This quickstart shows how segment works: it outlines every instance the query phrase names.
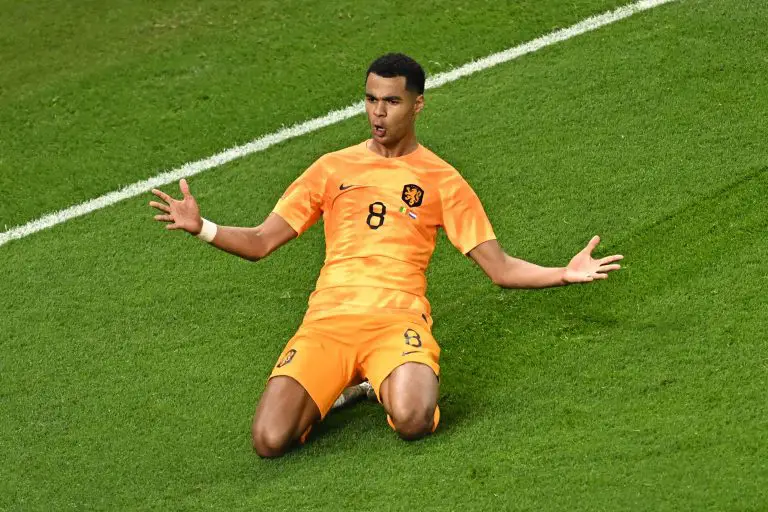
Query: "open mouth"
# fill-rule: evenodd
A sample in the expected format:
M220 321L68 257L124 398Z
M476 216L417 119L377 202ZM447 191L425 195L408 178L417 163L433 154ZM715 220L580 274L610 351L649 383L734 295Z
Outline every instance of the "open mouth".
M382 137L385 136L386 132L386 128L380 125L373 125L373 134L378 137Z

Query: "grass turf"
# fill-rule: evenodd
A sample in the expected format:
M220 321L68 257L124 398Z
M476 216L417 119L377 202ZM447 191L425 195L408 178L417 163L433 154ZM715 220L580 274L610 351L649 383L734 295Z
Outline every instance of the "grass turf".
M145 1L80 2L3 0L0 5L6 23L0 38L0 120L0 140L4 140L0 163L0 229L23 223L52 210L60 209L211 154L291 124L313 118L362 99L363 72L373 58L396 47L421 61L429 73L440 72L622 4L620 0L539 1L522 4L505 4L488 0L463 1L379 2L361 9L355 1L314 2L286 1L235 2Z
M462 169L483 199L504 245L514 254L546 264L561 264L596 231L607 240L603 252L625 252L625 269L603 284L535 292L500 292L441 238L429 275L436 336L443 345L442 426L436 436L413 445L398 441L385 424L382 410L371 404L330 416L307 446L278 461L261 461L248 450L248 424L265 376L299 320L322 258L322 235L318 228L255 266L153 226L144 200L133 200L1 248L3 295L0 421L0 507L11 509L336 509L757 510L766 502L765 352L768 327L760 288L765 279L767 210L760 207L768 187L762 118L767 99L755 94L761 63L759 25L768 12L750 2L685 2L667 6L436 91L420 127L425 142ZM359 141L365 128L359 118L197 177L192 183L207 216L224 223L253 224L262 218L299 169L323 151Z

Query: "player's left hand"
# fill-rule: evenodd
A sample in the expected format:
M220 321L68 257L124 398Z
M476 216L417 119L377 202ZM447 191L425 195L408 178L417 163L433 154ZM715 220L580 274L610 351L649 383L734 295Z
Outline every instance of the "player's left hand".
M574 256L566 267L563 277L564 281L568 284L579 283L585 283L608 278L608 272L620 269L620 265L613 262L623 259L623 255L614 255L596 259L592 258L592 253L600 241L600 236L594 236L589 242L586 247Z

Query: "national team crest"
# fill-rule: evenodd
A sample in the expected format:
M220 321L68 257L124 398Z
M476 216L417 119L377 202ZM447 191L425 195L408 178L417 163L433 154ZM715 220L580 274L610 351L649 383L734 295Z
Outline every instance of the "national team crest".
M415 184L408 184L404 186L402 194L402 200L410 207L417 207L421 205L423 200L424 192L422 188Z
M280 368L286 365L291 362L296 353L296 349L290 349L286 354L284 358L277 364L277 368Z

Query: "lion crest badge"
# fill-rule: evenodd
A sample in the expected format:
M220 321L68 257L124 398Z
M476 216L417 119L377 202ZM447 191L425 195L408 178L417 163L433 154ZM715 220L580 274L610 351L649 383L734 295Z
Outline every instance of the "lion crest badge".
M282 359L277 365L277 368L280 368L290 363L293 359L297 351L294 349L290 349L285 355Z
M402 194L402 199L409 207L414 208L419 206L423 203L424 192L422 188L415 184L408 184L404 186Z

